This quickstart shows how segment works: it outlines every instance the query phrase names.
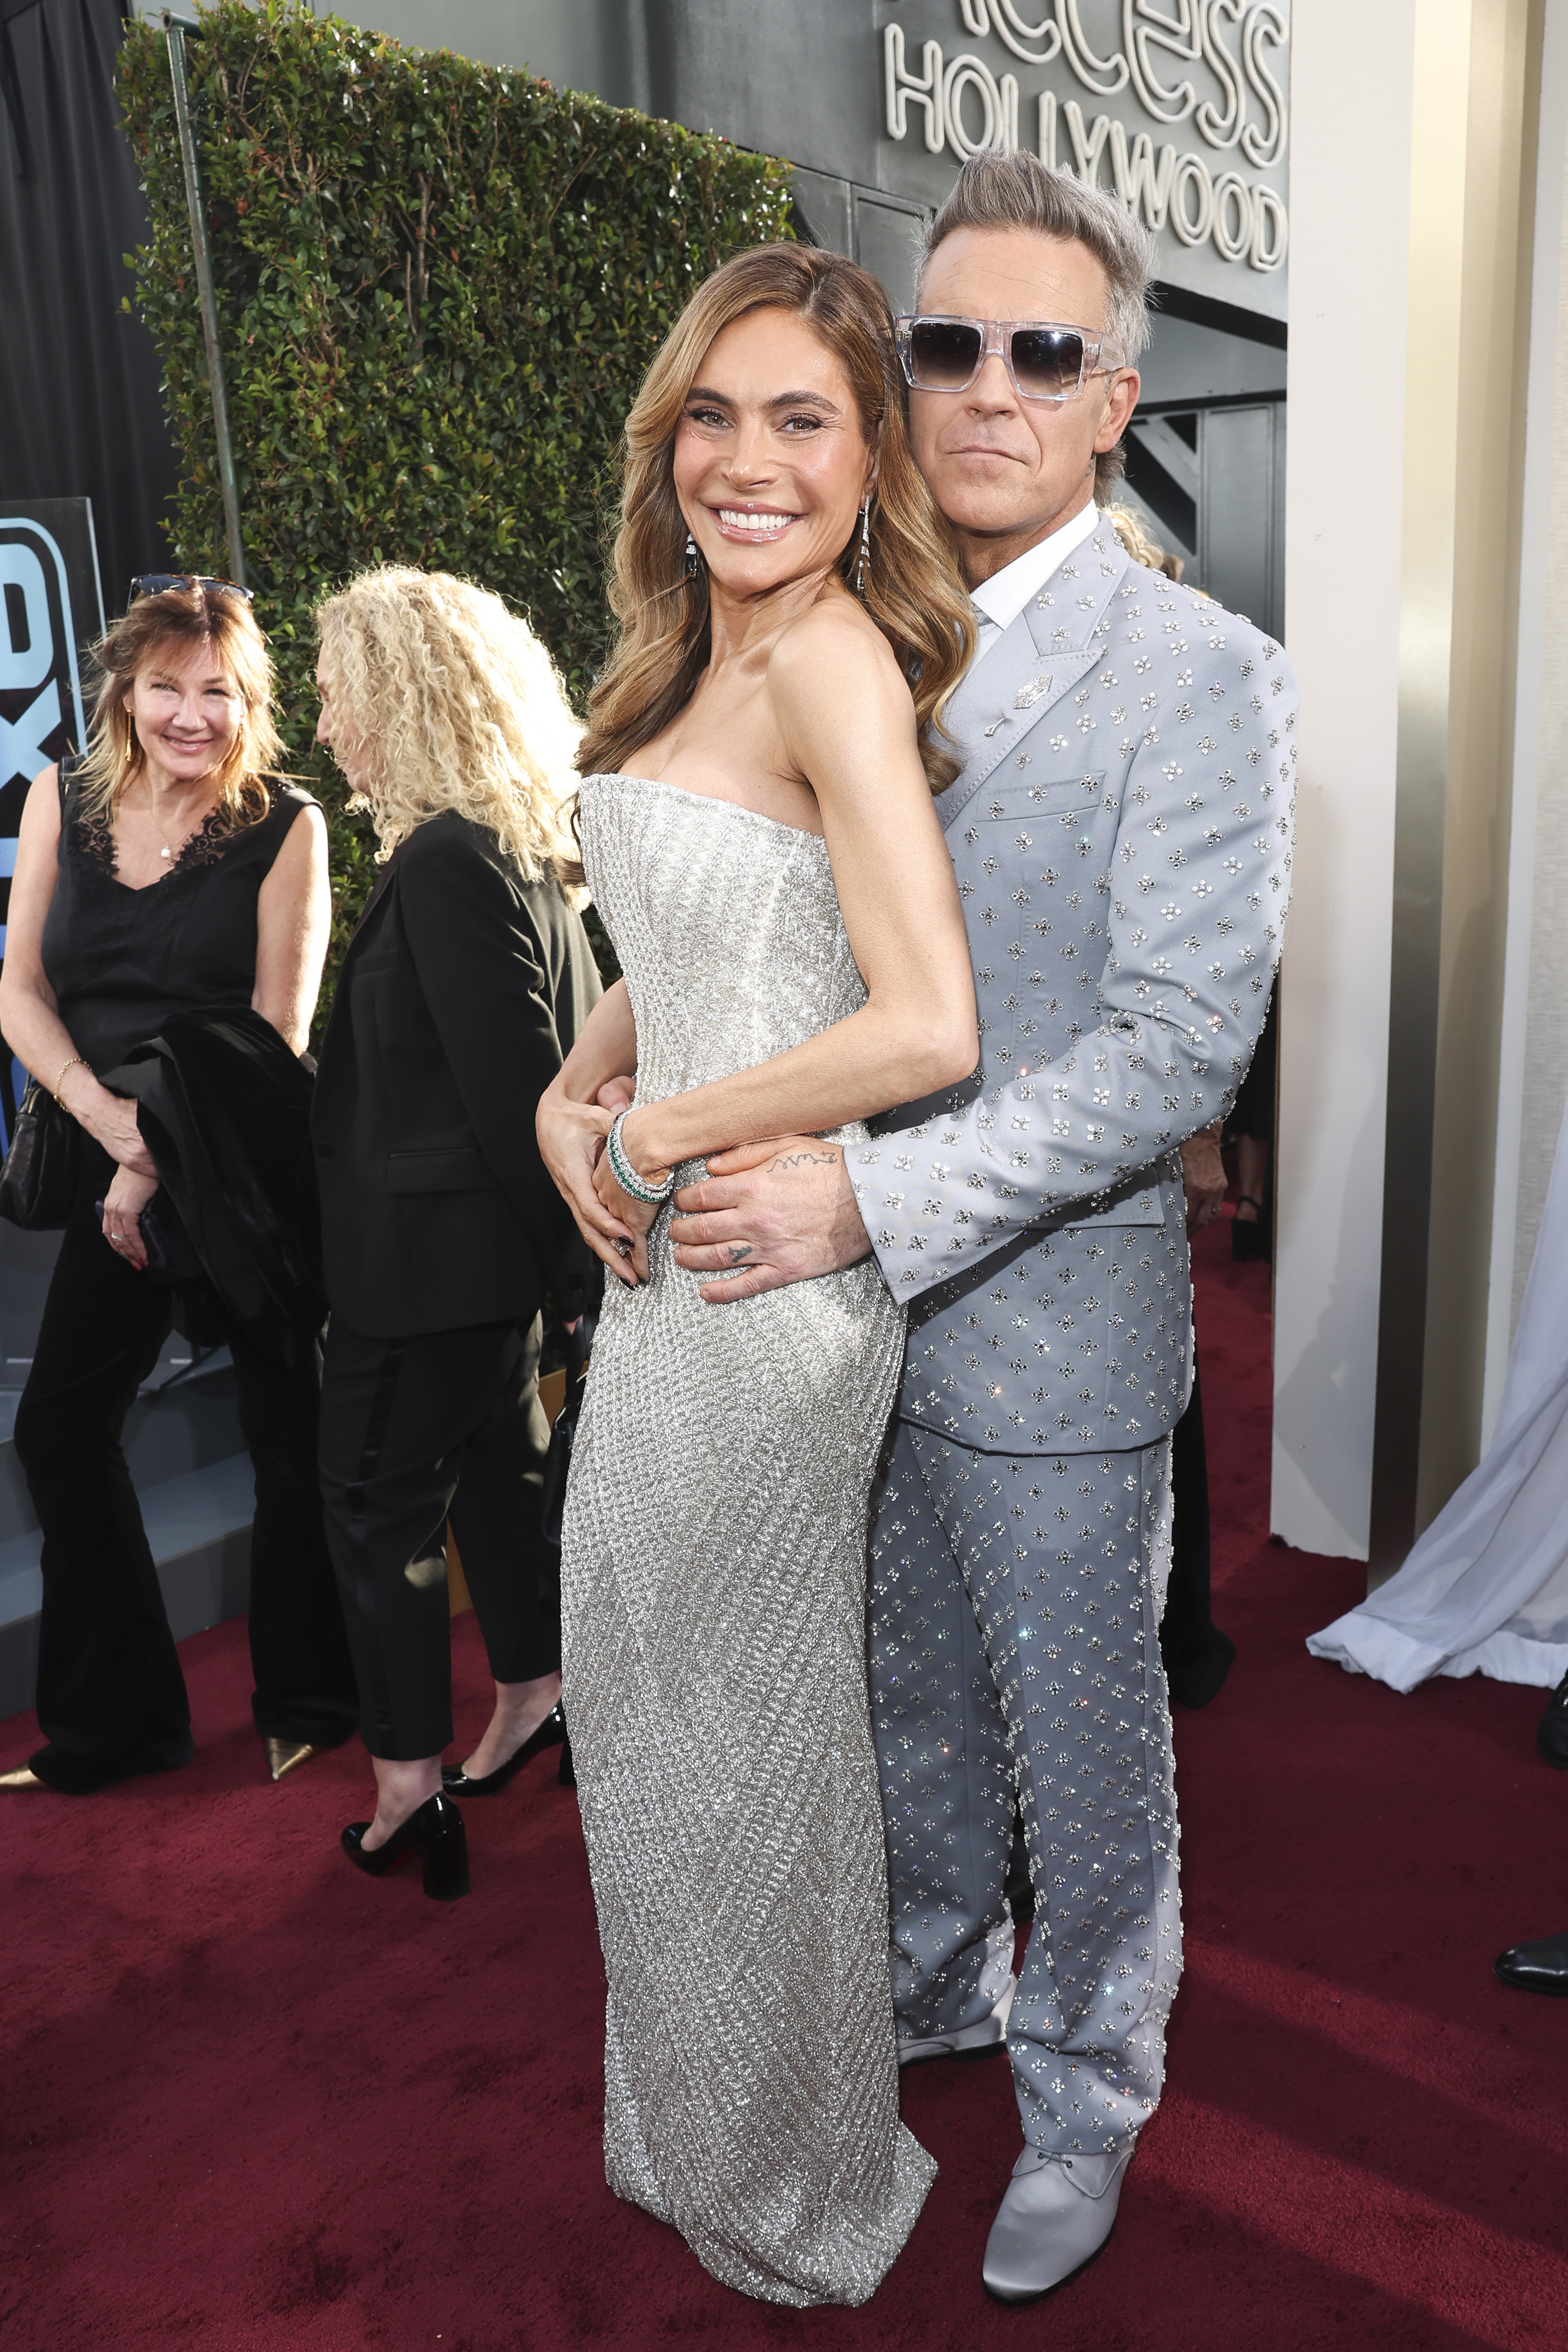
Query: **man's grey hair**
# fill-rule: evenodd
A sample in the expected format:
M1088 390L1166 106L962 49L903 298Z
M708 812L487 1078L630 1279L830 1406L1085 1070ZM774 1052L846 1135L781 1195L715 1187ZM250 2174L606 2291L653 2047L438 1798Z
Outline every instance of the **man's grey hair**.
M929 227L918 257L917 284L923 278L933 254L945 238L961 228L1026 228L1053 238L1082 244L1104 269L1108 286L1109 314L1103 324L1118 362L1134 366L1152 338L1148 297L1154 268L1154 238L1109 191L1087 186L1070 173L1052 170L1026 150L1006 154L985 153L971 157L963 166L953 188Z

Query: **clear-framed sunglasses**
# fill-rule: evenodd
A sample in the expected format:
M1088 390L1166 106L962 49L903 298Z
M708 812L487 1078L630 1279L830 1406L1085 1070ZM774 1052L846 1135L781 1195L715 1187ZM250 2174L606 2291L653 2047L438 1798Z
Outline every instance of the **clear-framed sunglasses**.
M128 603L132 603L144 596L155 595L174 588L198 588L213 590L242 599L248 604L254 603L254 592L230 582L211 576L184 573L153 572L135 576L131 580Z
M1018 396L1030 401L1067 402L1080 397L1091 375L1113 373L1123 363L1106 347L1106 337L1073 326L1049 321L1005 321L935 314L900 316L896 321L897 348L906 379L912 388L947 393L963 392L975 382L989 354L1001 355Z

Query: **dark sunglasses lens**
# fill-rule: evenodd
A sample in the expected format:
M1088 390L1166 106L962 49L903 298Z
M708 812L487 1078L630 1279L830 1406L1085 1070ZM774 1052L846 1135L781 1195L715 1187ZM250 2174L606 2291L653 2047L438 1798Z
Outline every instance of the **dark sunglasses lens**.
M1015 329L1012 341L1013 368L1019 390L1031 398L1061 398L1075 394L1081 384L1085 358L1084 338L1074 331L1047 328Z
M129 601L133 602L143 596L153 596L174 588L200 587L237 597L247 603L253 602L253 592L231 583L206 575L155 573L137 576L131 581Z
M978 326L968 322L924 319L914 321L909 336L912 383L920 388L944 390L963 389L973 379L983 352L983 333Z

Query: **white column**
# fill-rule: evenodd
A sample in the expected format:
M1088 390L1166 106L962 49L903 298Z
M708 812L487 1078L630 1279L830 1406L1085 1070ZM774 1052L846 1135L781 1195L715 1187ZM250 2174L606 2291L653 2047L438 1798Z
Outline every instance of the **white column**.
M1285 637L1301 682L1298 837L1282 994L1272 1528L1294 1546L1365 1559L1371 1490L1383 1205L1398 713L1415 0L1315 0L1293 12L1290 305Z
M1531 282L1512 772L1508 918L1482 1427L1482 1446L1489 1444L1568 1090L1568 0L1547 0L1542 52Z

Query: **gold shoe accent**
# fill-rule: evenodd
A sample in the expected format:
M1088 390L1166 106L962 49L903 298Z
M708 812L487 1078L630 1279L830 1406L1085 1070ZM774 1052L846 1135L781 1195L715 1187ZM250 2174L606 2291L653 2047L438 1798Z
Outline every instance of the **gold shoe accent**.
M50 1785L41 1780L28 1767L23 1766L0 1775L0 1790L17 1790L44 1789Z
M276 1783L312 1758L318 1752L314 1745L266 1736L263 1744L272 1780Z

